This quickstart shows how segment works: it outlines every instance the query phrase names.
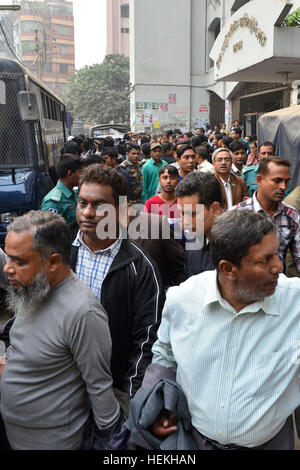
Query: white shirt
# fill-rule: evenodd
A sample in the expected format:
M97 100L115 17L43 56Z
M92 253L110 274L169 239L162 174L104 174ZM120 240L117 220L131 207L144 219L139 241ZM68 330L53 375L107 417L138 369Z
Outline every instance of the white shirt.
M229 176L227 181L224 181L222 177L220 177L222 182L224 186L225 191L227 200L228 208L229 209L233 206L232 197L232 191L230 181L230 176Z
M176 370L176 381L182 388L187 399L193 426L204 435L224 445L231 444L249 447L255 447L266 442L276 435L285 423L286 419L300 405L299 378L300 348L300 279L287 277L280 275L275 293L261 301L254 302L237 312L221 295L218 287L216 271L209 271L191 277L179 286L169 288L156 343L153 346L153 363Z
M198 171L201 172L206 173L215 174L215 171L214 167L208 160L204 160L203 162L198 165Z

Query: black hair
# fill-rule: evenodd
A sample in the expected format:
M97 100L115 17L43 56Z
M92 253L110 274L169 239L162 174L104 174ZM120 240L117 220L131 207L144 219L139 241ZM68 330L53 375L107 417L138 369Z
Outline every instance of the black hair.
M258 169L258 174L263 175L264 175L268 174L269 170L269 163L273 163L278 166L285 166L289 168L291 167L291 164L289 160L276 156L271 156L269 157L261 158Z
M229 148L231 143L233 142L233 138L228 136L227 137L223 137L222 142L224 145L224 146Z
M64 154L60 156L58 161L56 165L56 172L58 179L62 179L66 178L69 171L70 171L75 174L75 172L83 167L83 161L78 157L74 155L70 154Z
M87 167L94 164L98 164L105 163L105 158L103 157L98 154L90 154L90 155L83 159L82 160L85 167Z
M202 159L208 159L209 155L207 147L204 145L200 145L195 148L195 153L199 155Z
M177 151L177 158L180 159L184 152L188 150L193 150L194 152L194 147L188 144L184 144L186 145L182 145Z
M233 131L238 134L239 134L240 137L242 134L242 130L240 128L236 127L231 130Z
M78 155L80 156L82 152L82 149L80 145L74 141L70 141L72 142L67 142L64 146L62 150L62 154L71 154Z
M246 145L241 141L233 141L229 146L229 150L230 148L231 152L235 152L239 150L244 150L246 153Z
M205 139L203 135L195 135L197 136L193 136L190 141L191 144L194 148L197 147L201 146L202 144L205 140Z
M253 211L247 210L241 210L235 209L226 212L222 215L216 218L210 233L210 240L211 258L214 265L217 270L219 269L219 264L222 259L230 262L239 267L241 263L242 258L246 256L251 246L255 245L261 242L262 238L270 232L273 228L273 224L265 217Z
M90 165L89 167L85 168L81 176L79 183L79 193L83 184L95 183L95 184L111 186L112 190L112 194L115 202L118 207L119 205L119 198L122 196L127 196L128 190L127 182L124 176L117 171L117 170L106 167L101 167L98 165Z
M131 143L128 146L128 153L132 150L134 149L140 151L141 147L140 149L140 145Z
M160 170L159 172L159 176L160 176L167 171L168 171L168 174L173 177L178 177L179 173L177 168L173 165L169 164L168 165L164 165Z
M151 139L150 138L149 136L143 135L141 138L140 143L141 141L141 145L145 143L149 143Z
M110 156L108 157L115 158L117 161L118 155L118 151L113 147L105 147L102 152L101 154L102 158L104 155Z
M151 147L149 143L146 143L141 146L141 148L142 152L146 158L149 157L150 159L150 149Z
M199 204L204 204L208 209L213 202L218 202L222 207L222 191L219 183L217 179L212 175L208 173L198 172L192 172L185 177L178 185L175 190L176 197L193 196L191 195L198 194L199 196Z
M272 142L268 141L265 142L259 145L259 152L261 148L261 147L266 146L272 146L274 152L275 154L275 146Z
M174 147L172 143L170 142L166 142L168 143L163 144L163 153L165 153L172 149Z
M112 137L108 136L103 139L103 146L106 147L114 147L114 139Z

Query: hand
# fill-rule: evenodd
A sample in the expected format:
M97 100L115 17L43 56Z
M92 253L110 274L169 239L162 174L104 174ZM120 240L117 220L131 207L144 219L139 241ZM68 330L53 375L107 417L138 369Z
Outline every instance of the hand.
M157 437L167 437L177 430L176 422L177 424L177 418L173 415L172 414L168 417L162 414L161 413L157 418L153 425L150 428L151 433Z
M0 380L2 375L6 362L6 360L4 358L0 357Z

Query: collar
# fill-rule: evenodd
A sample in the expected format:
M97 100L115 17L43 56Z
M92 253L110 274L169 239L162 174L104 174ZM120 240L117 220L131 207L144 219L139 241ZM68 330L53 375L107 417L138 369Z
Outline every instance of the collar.
M275 296L276 295L276 291L272 296L266 297L261 301L257 301L250 304L245 307L239 312L237 313L235 309L221 296L218 285L217 278L218 275L216 270L212 272L212 279L210 279L209 288L206 292L205 295L203 306L205 309L209 310L209 305L217 302L225 309L231 312L235 315L240 315L246 313L252 313L262 311L267 315L276 316L280 316L279 310L277 304Z
M59 190L61 190L64 195L68 198L72 197L75 194L67 188L59 179L56 186Z
M152 157L151 157L149 161L151 161L152 166L157 166L159 167L164 165L165 164L162 159L158 165L155 161L154 161Z
M103 250L92 251L84 242L83 239L83 235L81 231L82 230L79 230L75 239L73 243L73 246L86 248L89 252L95 255L98 254L105 254L108 256L115 256L119 251L122 241L122 239L119 235L119 238L111 245L105 249Z
M242 172L246 167L247 166L243 165L242 170L240 170L236 167L234 163L232 163L232 169L236 174L237 172L241 174Z
M263 208L260 204L257 198L257 192L259 191L256 191L253 195L253 203L254 211L257 212L262 212L268 216L269 218L270 216ZM277 206L276 212L274 214L273 218L277 215L282 213L285 214L286 214L286 207L283 202L279 202Z
M199 168L204 168L209 163L207 159L206 158L203 162L198 165Z
M231 179L229 178L231 178L230 173L227 180L228 181L224 181L224 180L220 175L220 179L224 186L231 183Z
M139 160L135 166L128 158L123 162L122 162L121 166L131 166L135 168L141 166L141 162Z

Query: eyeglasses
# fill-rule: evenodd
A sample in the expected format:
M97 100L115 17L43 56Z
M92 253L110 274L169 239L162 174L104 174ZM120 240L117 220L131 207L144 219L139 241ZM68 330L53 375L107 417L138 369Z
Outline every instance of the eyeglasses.
M219 163L226 162L226 163L231 162L231 158L228 157L224 158L223 159L221 158L215 159L215 162Z

